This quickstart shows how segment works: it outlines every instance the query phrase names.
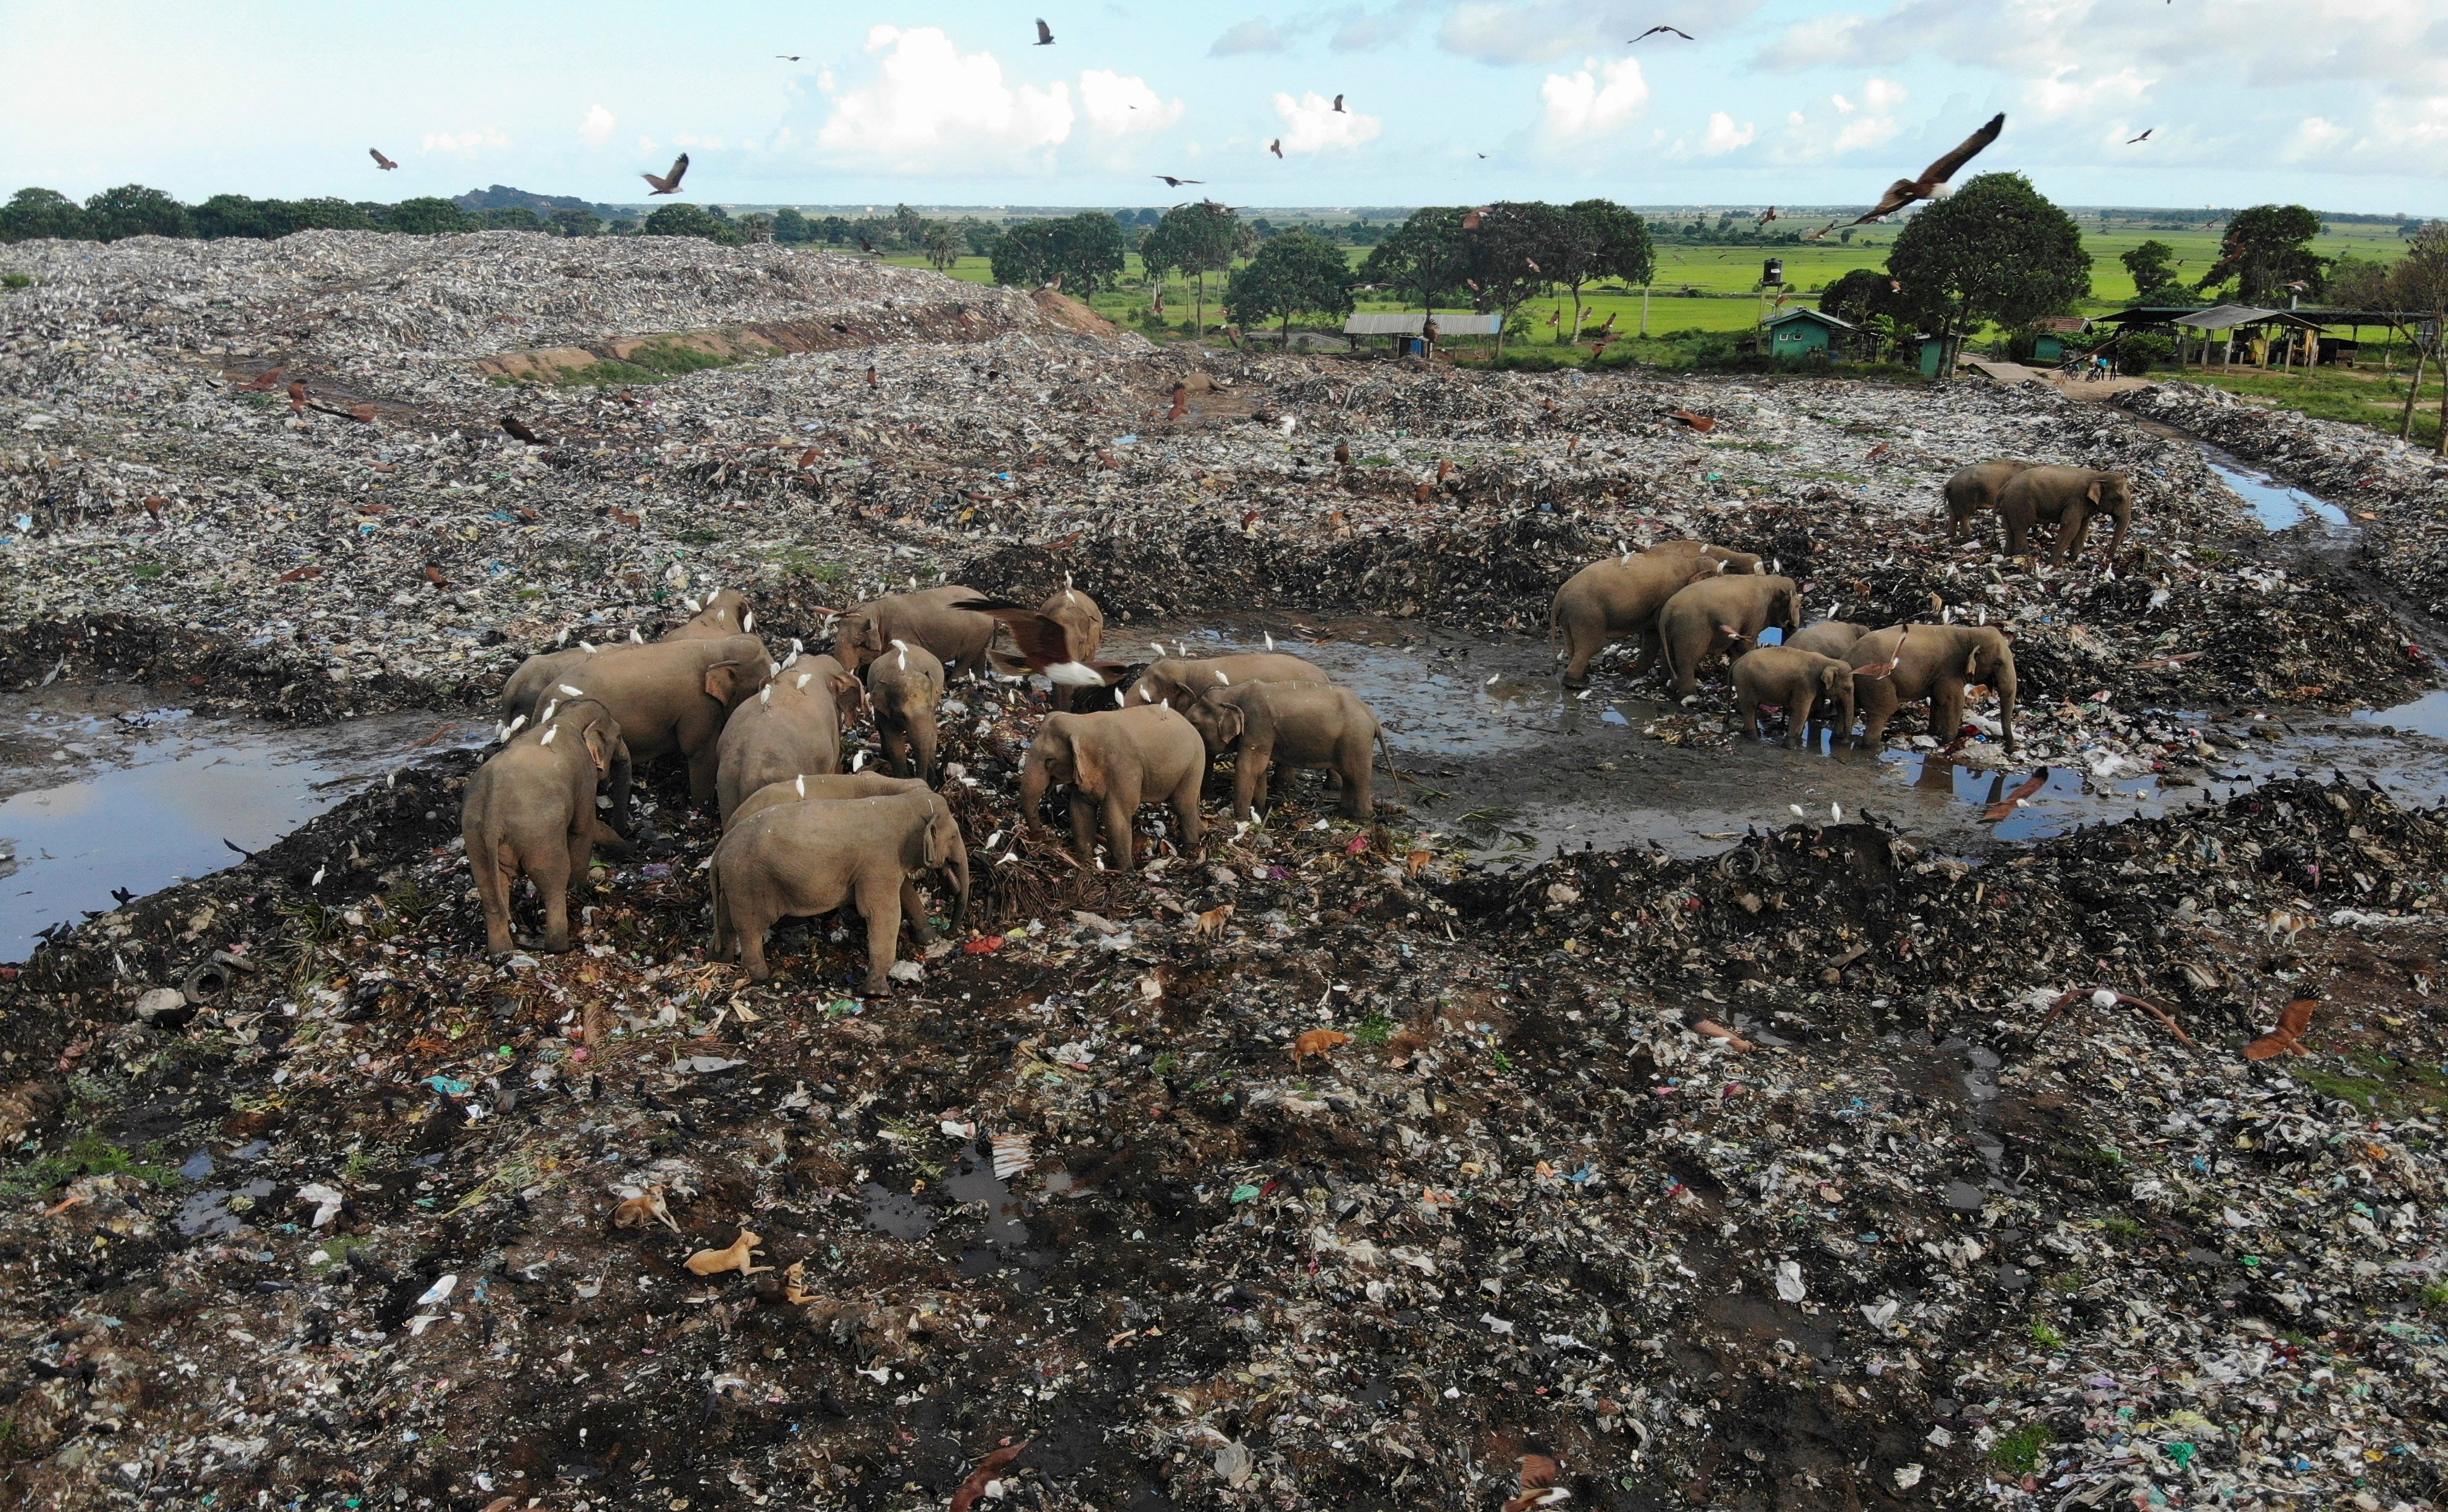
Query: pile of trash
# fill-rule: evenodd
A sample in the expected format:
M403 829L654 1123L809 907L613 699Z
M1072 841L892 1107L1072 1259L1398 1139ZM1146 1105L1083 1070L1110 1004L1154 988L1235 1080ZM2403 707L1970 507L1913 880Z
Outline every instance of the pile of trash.
M863 1000L864 933L840 916L781 927L768 984L709 958L704 869L717 829L669 767L643 775L644 830L573 902L579 949L488 960L457 819L475 753L421 758L226 871L123 903L0 971L0 1485L29 1502L610 1506L1474 1507L1561 1487L1581 1504L2427 1505L2442 1500L2448 1046L2438 1018L2448 815L2309 776L1966 862L1869 815L1813 811L1704 857L1586 850L1497 875L1403 792L1359 825L1307 777L1258 824L1220 819L1195 849L1145 817L1142 871L1082 868L1018 812L1018 769L1043 705L1010 685L961 684L944 707L944 778L977 879L970 916ZM1042 596L1067 573L1106 605L1114 655L1206 613L1358 610L1497 637L1540 636L1556 583L1615 545L1691 534L1759 551L1804 578L1813 616L1985 618L2017 626L2027 746L2098 772L2222 762L2237 725L2165 711L2396 700L2432 677L2363 575L2263 533L2189 444L2052 392L1797 379L1499 374L1148 346L1040 299L787 249L313 234L272 244L0 248L11 350L0 364L0 680L149 679L195 705L296 720L485 702L522 655L559 643L654 635L717 585L746 590L771 641L820 644L828 609L916 581ZM2121 466L2141 485L2129 561L2030 567L1945 543L1937 484L1992 454ZM503 355L677 332L832 322L844 338L649 384L510 381Z

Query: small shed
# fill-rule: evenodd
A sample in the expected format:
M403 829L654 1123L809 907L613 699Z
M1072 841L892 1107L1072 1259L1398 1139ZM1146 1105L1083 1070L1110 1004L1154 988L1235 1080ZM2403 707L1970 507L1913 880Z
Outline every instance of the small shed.
M1787 310L1761 322L1768 336L1767 354L1775 358L1787 360L1829 358L1833 346L1859 334L1859 328L1844 319L1812 308Z
M2199 359L2207 366L2212 337L2223 338L2222 366L2233 366L2239 341L2246 343L2247 359L2266 368L2273 354L2279 355L2282 366L2292 366L2299 345L2310 352L2322 334L2322 325L2296 313L2228 304L2221 304L2176 318L2172 323L2177 332L2179 366L2185 361L2184 346L2188 335L2198 335L2201 342Z
M1342 333L1350 337L1389 336L1396 355L1419 354L1424 351L1426 321L1435 319L1439 341L1459 336L1493 336L1501 327L1501 314L1457 313L1430 316L1419 313L1356 313L1348 316Z
M1923 335L1919 336L1919 370L1922 376L1933 379L1941 377L1948 345L1947 339L1941 335Z
M2092 325L2088 318L2077 316L2043 317L2033 322L2034 338L2033 360L2037 362L2055 363L2064 358L2066 347L2065 337L2088 333Z

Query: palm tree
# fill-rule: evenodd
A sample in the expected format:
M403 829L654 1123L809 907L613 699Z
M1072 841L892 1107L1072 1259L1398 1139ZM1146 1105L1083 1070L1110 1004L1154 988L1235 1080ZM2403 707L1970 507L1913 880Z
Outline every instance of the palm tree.
M964 249L965 241L947 222L932 221L927 224L924 241L924 252L928 262L939 272L947 272L956 263Z

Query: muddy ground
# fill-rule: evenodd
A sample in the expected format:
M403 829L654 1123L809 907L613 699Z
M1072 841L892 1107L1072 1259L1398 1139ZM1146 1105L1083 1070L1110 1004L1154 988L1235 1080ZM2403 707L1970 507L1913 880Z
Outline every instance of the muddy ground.
M535 248L519 237L433 239L374 281L351 238L318 233L239 256L122 244L76 263L26 251L7 385L10 686L143 679L150 700L314 725L381 711L473 709L515 658L561 637L652 633L717 582L746 586L778 641L863 589L922 577L1040 594L1066 570L1107 603L1118 654L1153 636L1296 639L1385 708L1408 787L1381 773L1376 822L1345 823L1313 785L1249 829L1229 819L1138 875L1081 870L1016 822L1015 775L1040 706L1018 689L955 689L945 781L979 864L972 917L889 1000L852 997L861 954L834 920L784 928L769 985L705 961L701 862L715 836L666 771L639 852L604 860L573 953L489 963L455 839L471 751L427 754L229 870L132 898L1 971L0 1476L28 1503L936 1508L962 1493L1038 1508L1499 1506L1527 1452L1556 1455L1574 1501L1599 1506L2438 1504L2447 1459L2440 951L2448 836L2435 744L2356 725L2432 686L2427 627L2365 547L2266 531L2185 437L2053 395L1805 381L1482 376L1377 363L1157 352L1010 304L632 392L494 387L476 363L730 319L851 327L892 301L967 297L713 248ZM1587 701L1540 676L1544 603L1563 575L1616 542L1687 531L1768 551L1851 618L1994 616L2019 629L2028 749L1898 721L1889 752L1808 755L1731 737L1721 685L1686 708L1604 666ZM2129 557L2046 570L1943 541L1934 480L1998 452L2119 462L2150 480ZM413 412L365 424L239 391L231 348ZM2294 1000L2316 1002L2300 1038L2246 1058ZM755 1274L690 1272L750 1229ZM671 1225L615 1226L621 1202L660 1188ZM2042 763L2053 783L1992 824L1980 813ZM493 423L507 402L555 444L508 444ZM197 1001L145 1023L138 994L168 985ZM1295 1037L1326 1026L1351 1038L1295 1061ZM551 278L590 283L583 301L530 299Z

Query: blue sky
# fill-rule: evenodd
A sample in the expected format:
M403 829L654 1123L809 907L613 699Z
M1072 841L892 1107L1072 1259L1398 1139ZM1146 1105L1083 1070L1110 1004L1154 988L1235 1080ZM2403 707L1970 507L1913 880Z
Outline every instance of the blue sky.
M1346 5L1042 3L1057 45L1033 48L1035 5L848 3L304 5L16 1L0 9L0 189L39 182L76 195L136 180L195 201L216 191L392 199L499 182L617 202L641 198L637 172L690 152L689 199L712 202L1160 204L1176 200L1151 174L1191 176L1227 202L1275 206L1430 203L1602 195L1634 203L1865 203L2000 109L2008 128L1977 167L2022 171L2060 202L2192 205L2299 201L2334 210L2448 215L2448 0L1372 0ZM1697 38L1629 38L1662 22ZM375 173L369 145L403 165Z

